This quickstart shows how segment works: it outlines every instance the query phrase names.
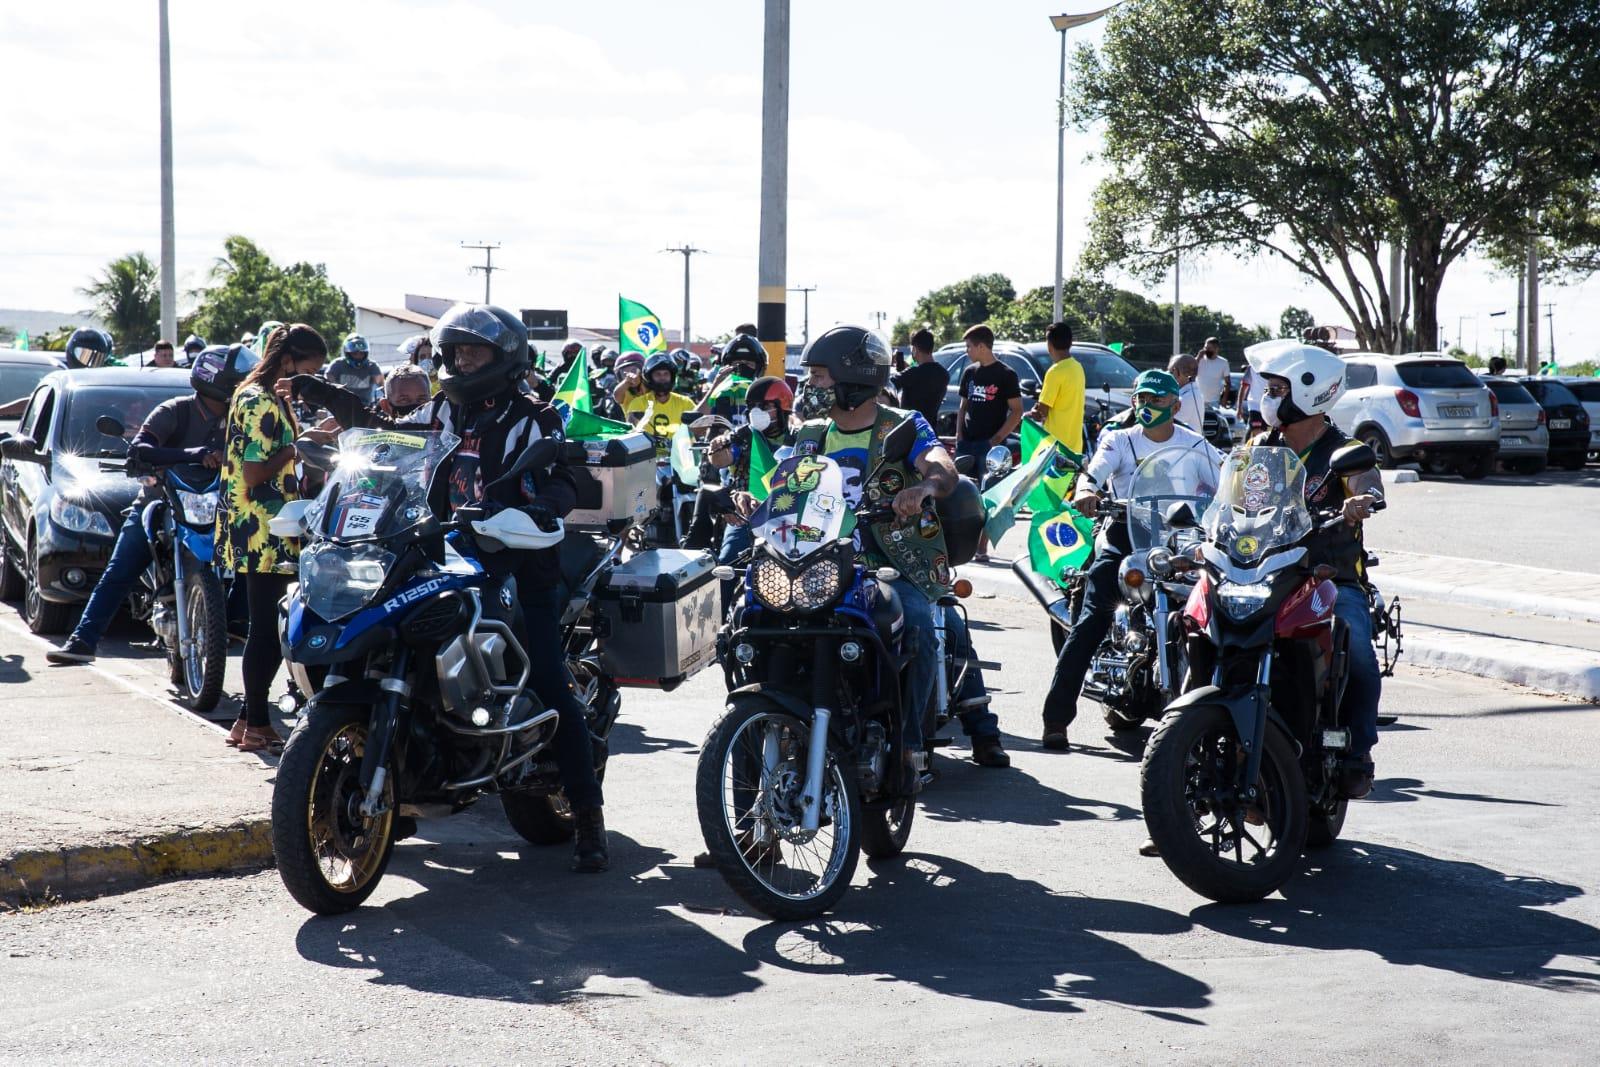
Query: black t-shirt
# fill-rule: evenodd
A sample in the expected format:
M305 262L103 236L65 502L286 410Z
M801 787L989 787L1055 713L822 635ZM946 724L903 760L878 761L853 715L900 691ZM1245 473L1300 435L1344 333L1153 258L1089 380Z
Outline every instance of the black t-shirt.
M918 364L894 376L892 380L899 392L901 407L906 410L918 411L932 427L937 425L938 412L946 396L949 383L949 372L934 360Z
M959 428L959 439L964 441L991 440L1007 420L1010 400L1021 397L1019 382L1016 373L997 359L987 367L972 363L963 371L960 382L960 396L966 400L966 416L964 424Z

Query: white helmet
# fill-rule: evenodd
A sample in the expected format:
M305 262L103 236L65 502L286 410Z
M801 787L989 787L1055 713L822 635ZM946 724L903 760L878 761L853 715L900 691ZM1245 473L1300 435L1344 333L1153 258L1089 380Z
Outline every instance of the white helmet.
M1290 385L1290 394L1269 408L1267 397L1263 396L1262 413L1269 425L1286 425L1329 412L1344 388L1346 368L1344 360L1324 349L1308 345L1294 345L1263 353L1251 362L1257 375L1284 378Z

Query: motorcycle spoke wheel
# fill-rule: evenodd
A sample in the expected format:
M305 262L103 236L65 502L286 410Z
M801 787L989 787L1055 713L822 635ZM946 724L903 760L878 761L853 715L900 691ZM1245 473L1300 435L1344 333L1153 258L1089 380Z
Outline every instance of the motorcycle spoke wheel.
M393 816L392 786L385 784L385 813L371 819L361 815L360 767L365 743L365 725L347 724L327 741L311 783L307 830L319 869L327 885L337 892L354 893L363 890L382 869Z

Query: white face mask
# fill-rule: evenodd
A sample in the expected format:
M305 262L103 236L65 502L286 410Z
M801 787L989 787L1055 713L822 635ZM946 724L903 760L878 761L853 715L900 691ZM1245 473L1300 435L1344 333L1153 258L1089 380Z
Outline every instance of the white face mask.
M764 433L772 424L771 414L763 408L757 407L750 410L748 416L749 425L757 432Z
M430 358L424 357L417 362L417 365L423 372L431 375L434 368L434 361Z
M1270 427L1278 427L1282 425L1280 420L1279 411L1284 398L1279 396L1267 395L1261 399L1260 410L1264 422Z

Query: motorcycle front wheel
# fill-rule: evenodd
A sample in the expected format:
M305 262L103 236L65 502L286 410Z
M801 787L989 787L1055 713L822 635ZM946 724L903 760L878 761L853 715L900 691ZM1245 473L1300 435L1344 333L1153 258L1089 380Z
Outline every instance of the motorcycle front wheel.
M848 889L858 861L862 822L860 804L854 784L831 749L824 764L820 827L813 831L804 830L801 820L810 724L771 703L749 702L735 705L712 726L699 756L696 783L696 805L704 842L721 875L743 900L770 918L787 921L812 919L828 911Z
M185 705L195 712L204 713L214 709L222 693L228 645L226 596L220 579L213 570L198 566L185 580L185 603L181 608L186 614L187 629L192 643L191 653L185 657L181 651L168 654L178 657L174 681L179 686Z
M313 913L330 915L347 912L361 905L375 889L389 862L394 846L394 775L385 776L382 814L369 818L362 815L361 766L368 738L369 707L322 704L303 718L290 737L279 763L272 801L272 829L274 853L279 876L294 899Z

